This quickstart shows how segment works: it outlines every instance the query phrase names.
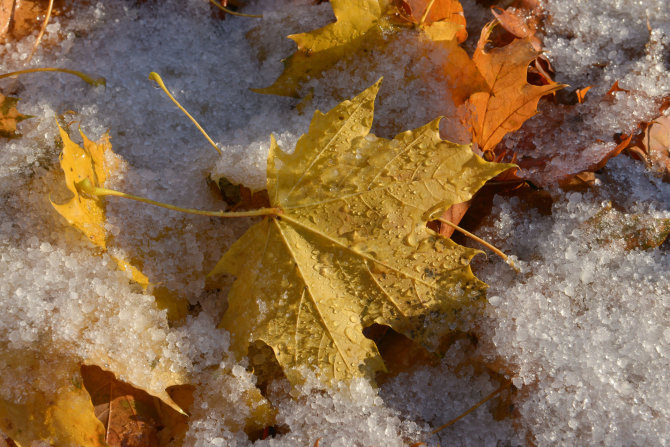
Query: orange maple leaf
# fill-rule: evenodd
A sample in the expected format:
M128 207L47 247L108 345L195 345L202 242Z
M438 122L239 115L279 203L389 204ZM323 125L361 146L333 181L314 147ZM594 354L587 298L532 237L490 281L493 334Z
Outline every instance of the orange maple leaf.
M462 27L455 35L457 42L462 43L467 39L466 22L462 6L458 0L395 0L395 4L404 20L417 25L429 25L439 22L448 22Z
M537 105L541 97L565 87L565 84L553 84L540 86L532 85L527 82L527 67L539 54L533 47L528 38L515 40L507 46L486 51L488 38L496 22L491 22L483 28L473 59L475 64L488 84L489 92L474 92L468 100L470 116L466 118L473 140L483 152L492 151L507 133L518 130L525 121L537 113Z

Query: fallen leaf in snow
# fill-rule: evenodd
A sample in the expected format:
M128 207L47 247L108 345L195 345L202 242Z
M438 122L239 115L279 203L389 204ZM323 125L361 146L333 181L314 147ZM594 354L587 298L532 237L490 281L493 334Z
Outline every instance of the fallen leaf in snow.
M473 135L473 142L477 143L482 152L492 151L505 135L520 128L525 121L537 113L537 105L541 97L565 87L561 84L538 86L529 84L526 79L528 64L539 55L527 39L516 40L504 47L486 50L486 44L495 22L491 22L482 31L473 59L476 65L489 86L489 92L474 92L468 100L471 112L468 123Z
M576 90L577 101L581 104L584 103L587 92L592 88L592 86L588 86L581 89Z
M109 173L113 172L120 162L120 158L112 152L108 134L104 135L98 142L93 142L80 131L83 141L83 147L72 141L66 131L59 126L60 135L63 142L63 151L61 157L61 166L64 172L67 187L73 195L72 199L62 204L51 202L55 209L72 225L79 229L97 246L103 249L107 249L107 236L105 228L105 210L104 203L101 198L87 196L79 193L76 184L88 178L94 186L103 187ZM117 263L120 269L129 273L132 278L145 288L149 286L148 278L139 270L123 259L112 256ZM171 371L160 371L156 370L152 380L169 386L181 384L181 378ZM176 410L181 411L164 389L153 393L157 397L161 399ZM183 307L187 306L187 302L177 302L175 298L171 305ZM151 389L151 384L132 384L142 389ZM99 353L96 363L101 363L104 353ZM114 372L123 376L123 371ZM166 294L163 298L170 298Z
M51 202L55 209L72 225L79 229L98 247L107 250L108 236L105 226L106 222L104 201L100 198L83 195L77 190L76 183L88 178L96 186L103 187L109 173L114 172L122 160L112 151L109 137L106 133L98 142L94 142L89 139L80 131L83 141L83 148L72 141L66 131L59 126L60 135L63 142L63 149L61 157L61 166L64 172L67 187L73 195L72 199L62 204ZM139 284L146 290L151 288L161 309L167 309L169 318L174 322L186 316L188 303L186 299L170 292L162 286L154 287L147 276L130 262L124 258L110 254L117 264L118 268L126 273L130 279Z
M647 161L652 169L667 178L670 178L670 116L659 116L652 121L647 127L641 142L643 151L647 156Z
M306 80L316 77L343 59L350 58L361 52L380 51L386 46L389 40L389 35L403 28L402 23L417 25L428 39L437 42L444 42L450 54L444 71L448 73L459 71L461 65L472 65L467 53L457 44L468 36L464 29L465 21L460 3L456 0L435 0L427 19L424 23L418 24L414 15L398 22L393 8L384 0L331 0L331 5L337 21L314 31L287 36L297 43L297 51L284 62L284 71L271 86L252 90L259 93L299 97L299 88ZM479 75L473 65L471 70L465 67L460 75L464 86L479 86ZM400 2L410 11L419 10L424 12L427 5L421 0L412 0L408 2ZM463 94L469 95L472 91L467 91Z
M104 446L104 428L95 416L94 409L88 394L81 386L81 378L76 363L64 358L58 359L50 358L50 371L54 374L50 378L48 387L39 380L25 384L21 399L6 400L0 397L0 430L21 445L30 445L35 441L44 441L52 445L65 446L100 447ZM4 350L2 356L3 367L26 371L25 379L45 379L34 372L44 371L46 366L38 353L27 350Z
M83 384L89 394L95 409L95 415L105 427L105 441L110 447L119 446L129 447L138 446L161 446L159 433L165 428L182 428L185 434L187 427L187 416L176 411L144 391L116 379L115 375L96 366L88 366L84 365L81 369ZM171 423L169 427L164 424L163 419L168 419L164 414L168 412L173 413L169 419ZM164 435L163 439L170 439ZM180 435L176 432L174 436Z
M434 40L450 40L455 38L457 42L462 43L467 39L466 22L462 6L458 0L398 0L394 2L399 10L400 17L408 22L419 26Z
M285 65L284 71L276 81L269 87L253 90L259 93L298 97L298 86L307 79L318 75L341 59L365 47L373 48L383 43L382 27L388 28L391 24L385 24L380 20L384 14L383 5L377 0L331 0L331 5L337 21L321 28L310 32L287 36L296 42L298 49L294 54L284 61Z
M596 229L597 233L597 241L601 244L609 244L616 242L622 244L626 250L638 249L645 250L658 247L665 241L670 233L670 218L657 218L647 215L638 213L632 214L623 213L610 206L608 206L586 221L587 225Z
M67 132L59 126L59 130L63 145L63 149L61 157L61 166L64 172L67 187L74 196L71 200L62 204L51 202L54 207L67 221L85 234L94 244L103 249L107 249L107 238L105 228L105 214L104 204L101 199L81 195L75 185L87 178L96 186L103 186L107 177L108 172L115 170L119 162L111 150L111 144L107 133L97 143L90 140L80 131L83 141L83 148L71 140Z
M6 35L8 31L12 16L13 9L15 0L0 0L0 40L2 40Z
M527 38L529 42L538 53L542 50L541 41L535 35L537 28L537 20L525 10L511 7L506 9L496 6L492 6L491 11L498 21L502 28L503 28L513 36L518 39L523 39Z
M293 154L284 153L272 138L267 170L270 201L277 211L249 229L223 256L210 275L226 273L237 276L228 296L229 306L220 325L231 332L231 350L241 356L246 355L250 342L261 341L271 347L291 383L301 380L300 367L316 368L324 380L363 376L371 377L385 367L374 343L363 335L363 328L375 323L386 325L433 350L452 322L458 318L461 308L481 302L486 285L473 276L468 262L479 251L458 245L428 229L426 223L454 204L467 201L487 180L512 166L486 162L474 154L468 145L459 145L439 139L439 119L415 130L404 132L389 140L369 134L379 82L351 100L345 101L327 113L315 112L309 131L299 139Z
M0 94L0 136L7 138L12 138L20 136L16 131L18 123L26 119L31 118L31 116L22 114L18 112L16 105L19 99L14 97L10 97Z

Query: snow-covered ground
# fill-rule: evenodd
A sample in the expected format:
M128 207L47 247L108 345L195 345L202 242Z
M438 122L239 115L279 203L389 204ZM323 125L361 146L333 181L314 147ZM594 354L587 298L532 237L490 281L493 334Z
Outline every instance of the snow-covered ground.
M101 362L131 383L147 383L155 365L198 387L185 445L245 445L250 442L240 427L248 411L239 397L253 385L253 377L228 355L228 335L217 327L226 294L205 291L204 275L251 222L189 216L118 200L106 201L112 252L140 260L145 275L203 309L180 327L171 326L152 298L128 283L109 256L100 254L53 210L48 197L60 198L56 115L66 113L93 140L109 130L113 148L127 162L110 186L153 199L200 209L220 209L221 203L205 181L210 173L262 188L271 132L288 149L307 128L314 108L326 110L384 76L383 90L377 105L374 131L387 137L454 110L436 78L416 76L440 55L417 57L419 43L392 43L389 52L352 64L342 63L327 73L323 82L312 82L314 100L301 112L296 100L253 93L248 88L267 86L277 77L294 44L284 36L317 28L333 20L329 3L314 5L312 0L250 1L244 12L263 13L264 19L214 18L207 0L76 3L69 13L54 20L31 66L60 66L105 76L107 87L92 87L66 74L40 73L0 81L1 93L20 97L19 110L36 117L21 124L22 138L3 141L0 162L0 349L8 353L34 353L39 362L29 370L0 363L0 397L19 401L28 388L49 389L58 359ZM642 164L619 156L597 175L595 190L567 193L550 185L551 213L541 212L514 195L496 196L491 217L476 231L519 259L519 274L494 258L476 260L475 273L489 285L489 305L469 328L473 336L455 341L439 364L394 377L377 390L360 380L325 390L310 380L293 399L279 383L268 393L289 433L256 443L272 445L342 445L399 445L426 440L432 445L665 445L670 442L670 258L666 246L650 251L628 250L616 238L616 223L642 215L647 219L670 218L670 187L646 171ZM670 93L670 11L666 1L548 0L545 45L558 80L577 88L593 84L592 99L554 134L538 137L538 151L585 151L657 114L659 99ZM506 411L494 411L502 402L494 400L432 438L429 430L460 414L500 385L485 364L506 372L516 387ZM160 73L169 88L223 149L221 158L147 76L152 70ZM0 46L0 72L20 70L36 34L19 42ZM491 14L473 1L463 1L470 24L483 23ZM614 100L599 100L615 80L631 93L618 92ZM611 211L616 217L594 226L593 219ZM542 116L532 119L540 128Z

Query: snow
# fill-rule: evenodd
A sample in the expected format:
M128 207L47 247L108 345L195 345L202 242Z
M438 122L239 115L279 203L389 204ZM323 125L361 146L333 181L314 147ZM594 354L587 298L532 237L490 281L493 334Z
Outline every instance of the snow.
M32 388L49 390L49 376L60 359L105 362L106 369L124 371L123 379L157 392L166 384L151 379L152 364L198 385L185 445L248 445L252 443L240 427L250 410L239 403L241 394L255 386L255 378L228 352L228 333L215 327L225 306L226 290L206 291L204 277L219 257L252 222L188 216L119 200L106 201L111 251L139 261L145 275L201 310L180 323L169 322L152 297L128 281L108 255L92 247L51 208L49 197L67 197L59 187L56 115L64 114L94 140L109 130L114 150L127 161L108 186L153 199L200 209L220 209L222 205L205 180L220 175L262 189L271 132L282 148L289 150L306 127L315 108L326 110L385 76L373 130L386 137L454 110L437 78L417 74L444 55L415 43L406 48L401 39L390 42L388 52L340 64L306 86L315 96L301 114L296 100L253 93L248 88L268 86L282 70L281 60L293 50L286 35L313 29L332 21L331 6L306 0L251 1L245 11L264 14L264 19L214 18L206 0L162 2L73 2L71 11L53 20L30 66L62 66L105 76L107 87L92 87L66 74L38 73L0 81L2 93L21 97L19 111L36 117L20 124L21 139L4 140L0 162L0 306L0 348L5 352L42 352ZM437 365L419 367L390 379L378 390L360 379L326 388L312 378L291 394L281 380L271 385L269 395L284 433L256 443L271 445L342 445L401 445L426 440L432 445L666 445L670 436L670 332L667 327L670 305L668 246L647 250L630 250L617 237L617 223L639 215L670 219L670 187L630 159L618 156L598 175L594 191L566 192L557 188L551 174L535 173L555 202L547 215L512 194L496 196L490 217L476 232L518 259L519 275L494 257L476 257L475 274L490 285L487 310L474 318L467 338L454 342ZM560 169L584 166L612 147L612 136L656 116L661 99L670 93L670 12L665 1L545 0L546 22L543 39L558 80L577 88L593 85L587 101L550 133L537 133L537 151L564 151L550 166ZM429 431L455 417L498 388L503 375L516 385L511 397L514 418L495 417L502 400L495 399L434 437ZM180 102L195 116L224 152L221 157L147 77L157 71ZM20 401L28 393L25 368L0 365L0 397ZM1 72L22 69L37 32L21 41L0 46ZM489 13L474 2L463 1L472 37ZM540 129L556 107L547 103L527 128ZM603 98L615 80L630 93L618 92L612 100ZM610 210L618 214L596 226L593 219Z

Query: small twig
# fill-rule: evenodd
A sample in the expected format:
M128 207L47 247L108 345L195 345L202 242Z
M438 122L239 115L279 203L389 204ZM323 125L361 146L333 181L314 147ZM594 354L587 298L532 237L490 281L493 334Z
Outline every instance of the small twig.
M189 113L174 97L169 91L166 87L161 77L156 72L151 72L148 79L155 81L158 85L166 94L181 111L191 120L204 136L208 141L216 150L222 156L222 152L206 132L199 124Z
M457 417L449 421L436 429L432 430L430 434L433 435L446 428L452 425L465 417L474 411L482 405L487 402L507 388L511 385L511 382L507 382L473 406L463 413Z
M237 16L255 18L260 18L264 17L262 15L258 15L239 13L231 10L227 8L213 0L209 0L211 4L212 4L221 10L228 14L234 15Z
M37 49L46 30L46 28L49 22L53 7L54 0L50 0L44 22L37 37L32 49L25 63L28 64L32 58Z

